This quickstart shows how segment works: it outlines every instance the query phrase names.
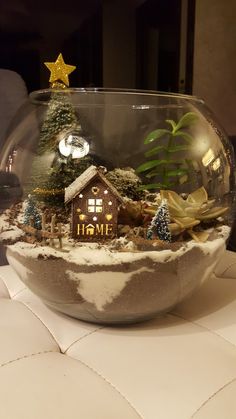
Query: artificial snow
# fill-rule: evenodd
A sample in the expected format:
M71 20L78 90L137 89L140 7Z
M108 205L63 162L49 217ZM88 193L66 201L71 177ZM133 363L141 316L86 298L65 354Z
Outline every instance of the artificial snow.
M20 238L24 236L25 233L20 229L17 226L13 225L10 224L5 214L0 217L0 240L3 242L9 241L13 242L20 239Z
M2 231L9 230L10 226L10 224L6 215L7 214L2 214L0 217L0 234Z
M100 265L107 266L139 261L139 260L148 258L157 263L165 263L176 259L194 248L198 248L206 255L210 255L216 251L220 246L224 246L225 242L229 235L231 229L227 226L218 227L218 238L211 241L207 241L203 243L199 243L193 240L184 243L182 247L176 251L173 251L169 249L165 250L149 251L138 251L134 252L126 248L124 252L110 249L108 244L102 246L96 243L78 243L74 246L68 241L64 240L62 250L46 246L40 246L29 244L30 243L18 242L9 246L11 250L25 257L37 258L40 254L46 259L51 256L64 259L65 261L81 265L91 266L95 265L99 266Z
M66 203L72 200L80 191L82 189L86 186L91 179L97 175L98 171L97 172L97 167L93 165L92 165L87 169L78 177L66 188L65 189L65 203Z
M24 232L20 229L16 227L15 227L11 229L12 230L2 232L0 233L0 237L1 241L14 241L19 239L23 237L24 236Z
M132 279L133 275L141 273L152 272L155 271L144 267L133 271L129 273L127 272L121 272L103 271L90 273L76 273L68 269L66 272L70 279L78 283L77 288L78 293L88 302L94 304L99 311L103 311L106 304L112 303L115 297L119 296L121 292L124 288L128 281Z
M11 265L26 284L35 292L45 299L47 303L60 311L76 317L90 321L116 322L126 318L128 312L139 318L161 312L168 310L196 289L212 272L216 263L225 250L225 241L230 231L230 227L224 226L213 230L212 240L202 243L198 243L193 240L183 243L182 247L175 250L132 251L128 241L116 240L102 244L73 242L67 239L63 239L63 249L59 249L22 242L18 242L8 246L7 256ZM117 243L126 245L126 250L114 248Z
M92 165L87 169L78 177L66 188L65 189L65 203L67 203L71 201L81 190L85 188L90 181L98 175L113 193L120 201L123 201L123 199L120 195L116 189L108 180L96 166Z

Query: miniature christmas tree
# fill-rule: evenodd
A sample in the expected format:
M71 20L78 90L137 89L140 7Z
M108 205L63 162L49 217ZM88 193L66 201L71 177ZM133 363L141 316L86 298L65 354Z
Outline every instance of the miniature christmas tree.
M60 53L55 63L45 63L51 73L50 79L52 91L45 117L40 133L40 137L37 151L39 155L49 152L53 152L54 156L50 170L46 175L47 180L42 182L32 181L34 195L39 199L51 205L64 206L64 189L84 171L92 164L92 159L86 155L89 150L89 143L81 136L82 130L77 116L71 101L70 91L65 88L69 85L68 75L76 68L65 64L61 54Z
M46 116L40 132L40 138L38 148L39 155L45 153L43 152L57 151L59 146L59 142L66 134L74 129L78 132L82 130L75 112L70 101L70 99L64 91L63 92L55 91L52 95L48 108Z
M69 84L68 76L76 67L65 64L61 53L59 55L55 63L45 63L51 73L49 81L51 82L52 92L45 119L40 132L40 138L38 148L39 155L45 152L54 151L58 151L59 142L61 137L73 129L77 130L78 133L82 130L71 102L70 94L66 88Z
M90 166L93 162L92 157L86 156L81 159L72 159L72 157L69 157L66 162L60 159L57 162L51 169L51 171L47 181L42 188L35 188L34 193L38 198L51 205L58 206L64 206L64 198L65 188L68 186Z
M37 229L41 229L41 217L38 211L34 200L32 196L28 194L28 198L26 202L26 205L24 213L24 219L23 223L29 225L36 228Z
M168 227L170 220L168 207L166 199L163 199L157 211L152 220L147 232L147 239L151 239L154 237L152 236L157 236L160 240L170 242L171 240L171 234Z

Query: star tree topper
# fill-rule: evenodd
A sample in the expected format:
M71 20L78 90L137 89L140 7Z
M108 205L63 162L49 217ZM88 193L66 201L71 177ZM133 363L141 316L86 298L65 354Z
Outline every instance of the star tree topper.
M65 64L62 54L60 53L57 58L58 59L54 62L46 62L44 63L45 65L50 71L51 72L49 81L50 83L54 83L59 81L63 82L66 86L69 86L69 82L68 75L73 72L76 68L75 66L71 65Z

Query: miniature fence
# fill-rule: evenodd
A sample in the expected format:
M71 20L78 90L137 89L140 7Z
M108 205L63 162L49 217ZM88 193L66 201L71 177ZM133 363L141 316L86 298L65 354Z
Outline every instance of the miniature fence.
M32 236L32 239L28 238L28 241L41 241L43 245L46 245L46 239L49 239L49 242L50 246L54 247L54 240L57 239L59 240L59 247L62 248L62 239L63 235L62 230L62 225L63 224L59 223L56 224L56 215L51 216L50 231L46 230L46 218L45 214L42 214L42 229L37 229L33 227L34 223L34 220L32 216L30 219L30 225L23 224L19 224L19 227L25 232L31 236Z

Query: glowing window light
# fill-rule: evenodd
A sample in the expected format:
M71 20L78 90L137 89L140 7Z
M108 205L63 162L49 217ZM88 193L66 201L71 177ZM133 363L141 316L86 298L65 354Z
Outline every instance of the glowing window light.
M213 151L210 147L207 152L205 154L202 159L202 162L204 166L207 166L214 160L215 156Z
M221 162L220 158L217 158L217 160L216 158L212 164L212 167L215 172L220 166L221 164Z

